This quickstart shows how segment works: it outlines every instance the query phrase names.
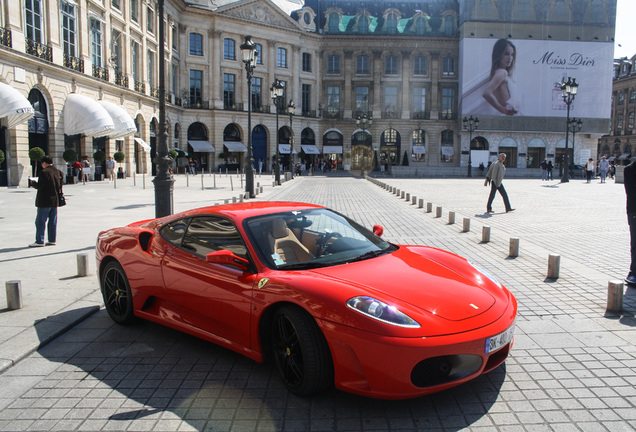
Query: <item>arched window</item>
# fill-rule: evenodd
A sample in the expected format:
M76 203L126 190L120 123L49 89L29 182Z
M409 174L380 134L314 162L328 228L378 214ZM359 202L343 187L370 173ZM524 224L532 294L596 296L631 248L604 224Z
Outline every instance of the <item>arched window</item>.
M390 34L396 34L397 32L397 24L398 20L396 14L392 12L387 17L387 33Z
M426 32L426 21L424 17L418 17L415 22L415 31L417 35L424 35Z
M337 12L333 12L329 14L329 24L328 29L329 33L335 33L339 32L340 15Z
M369 20L367 16L368 15L361 15L358 20L358 32L362 34L367 34L369 30Z

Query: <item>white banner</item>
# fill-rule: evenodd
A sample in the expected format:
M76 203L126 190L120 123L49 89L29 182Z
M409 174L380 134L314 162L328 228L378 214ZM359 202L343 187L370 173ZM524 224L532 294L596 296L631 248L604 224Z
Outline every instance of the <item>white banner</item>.
M549 117L566 117L566 108L559 83L571 76L579 84L578 92L571 106L570 116L609 119L612 89L613 59L613 44L602 42L572 42L564 41L466 38L460 42L462 98L460 112L464 115L495 115Z

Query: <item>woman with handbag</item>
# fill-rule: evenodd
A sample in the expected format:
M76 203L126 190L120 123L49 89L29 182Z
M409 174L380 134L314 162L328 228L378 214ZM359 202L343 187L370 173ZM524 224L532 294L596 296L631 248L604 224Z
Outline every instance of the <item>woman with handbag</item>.
M42 169L38 178L29 180L30 186L37 189L36 201L37 213L35 222L36 228L36 235L35 242L29 245L29 247L41 247L45 246L44 238L45 228L48 234L48 240L45 245L56 245L57 209L60 205L60 194L63 198L62 187L64 174L54 166L52 159L48 156L44 156L41 161Z

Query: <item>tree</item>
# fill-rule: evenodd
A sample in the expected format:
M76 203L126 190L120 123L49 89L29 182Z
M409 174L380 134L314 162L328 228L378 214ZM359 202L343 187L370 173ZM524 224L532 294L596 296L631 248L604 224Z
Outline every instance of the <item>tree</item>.
M62 156L65 161L71 163L76 161L77 159L77 152L72 149L68 149L64 151Z
M106 159L106 155L102 150L98 150L93 154L93 158L96 163L101 163L105 161Z
M121 163L125 160L125 153L121 151L118 151L114 153L113 158L114 158L116 162Z
M28 152L30 160L32 161L32 175L34 176L36 175L38 162L40 162L45 155L45 154L44 150L39 147L33 147Z

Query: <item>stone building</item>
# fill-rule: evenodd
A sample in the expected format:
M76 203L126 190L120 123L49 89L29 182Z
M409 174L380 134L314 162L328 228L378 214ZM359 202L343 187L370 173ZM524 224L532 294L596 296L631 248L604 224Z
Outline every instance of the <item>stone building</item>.
M122 174L145 173L153 175L158 129L159 49L165 50L166 123L170 148L180 149L177 171L191 158L204 170L243 169L249 132L255 160L269 170L278 148L283 164L329 160L334 169L360 170L385 169L418 175L461 175L469 161L469 133L462 128L462 116L474 114L462 109L465 85L472 73L464 58L472 40L483 43L504 38L527 41L585 42L594 47L611 47L617 0L426 0L422 1L254 0L164 0L165 46L159 47L157 3L148 0L0 0L0 84L0 97L29 101L1 119L0 147L7 159L0 167L0 185L25 185L35 165L29 160L29 149L39 147L52 156L59 167L65 165L63 154L69 149L91 158L96 151L125 153ZM547 115L532 115L510 118L480 113L481 124L470 145L473 162L492 159L500 150L510 153L511 168L535 167L542 157L558 158L564 151L564 119ZM609 115L592 113L576 136L574 159L585 149L596 148L596 139L609 128ZM239 47L248 33L257 45L258 56L250 94ZM284 100L278 116L269 91L276 79L284 86ZM248 132L248 96L252 105L251 128ZM290 116L286 107L295 102L294 116Z
M636 54L630 58L621 58L614 61L614 75L612 89L611 127L609 133L599 140L599 157L604 155L620 164L625 163L634 155L633 147L636 143L633 135L636 131L635 126L636 98Z

